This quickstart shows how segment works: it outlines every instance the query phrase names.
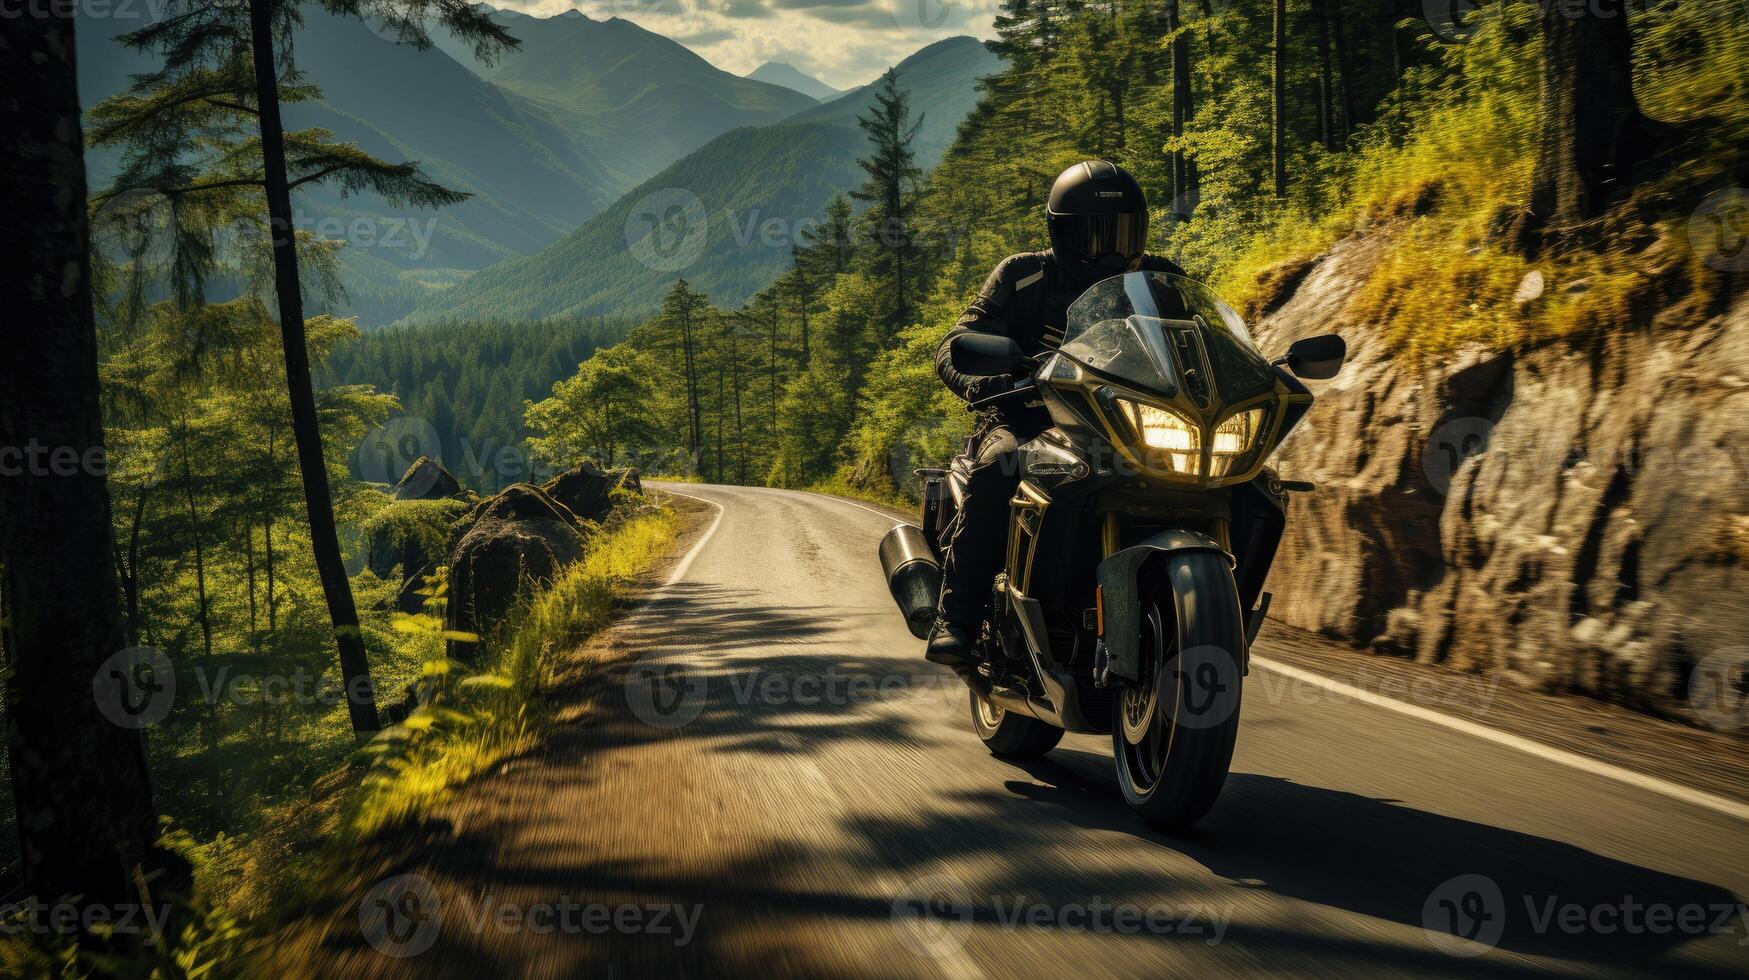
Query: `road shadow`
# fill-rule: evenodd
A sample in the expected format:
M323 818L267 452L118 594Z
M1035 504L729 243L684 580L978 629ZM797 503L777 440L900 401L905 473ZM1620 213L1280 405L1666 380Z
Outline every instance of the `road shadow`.
M405 963L407 975L469 976L508 971L537 975L889 976L938 973L942 963L916 951L916 914L968 944L976 962L1065 966L1036 956L1061 953L1051 932L1014 923L1011 900L1057 909L1094 899L1191 918L1231 920L1217 942L1187 930L1114 931L1096 937L1112 961L1082 964L1088 974L1118 972L1115 964L1217 967L1234 955L1253 965L1484 976L1538 975L1538 969L1504 958L1452 958L1425 929L1450 881L1484 879L1499 891L1492 947L1594 972L1672 972L1667 956L1694 938L1679 933L1571 931L1537 924L1547 901L1589 909L1623 903L1712 906L1736 901L1728 891L1536 836L1419 810L1400 802L1236 772L1204 828L1181 836L1154 833L1128 812L1112 781L1108 757L1067 746L1029 762L991 762L964 731L932 723L947 710L964 717L964 689L944 671L837 639L864 611L772 603L733 587L681 583L638 610L632 636L603 661L569 663L550 698L579 708L584 722L556 727L531 751L469 787L465 817L421 845L398 870L428 876L442 896L444 926L431 951ZM821 827L761 844L764 827L735 825L709 805L697 806L698 834L732 837L741 845L709 859L619 859L580 845L575 823L620 821L620 813L575 812L547 801L612 799L588 789L646 756L615 751L655 740L678 740L686 753L748 755L773 780L794 778L786 758L893 760L895 765L977 765L979 778L890 806L817 809ZM702 909L697 932L683 945L670 936L630 932L533 935L468 925L483 895L511 902L578 900ZM348 909L325 939L336 959L400 975L365 945ZM1273 918L1249 891L1361 916L1336 931L1318 914ZM712 770L701 762L696 772L638 772L635 785L655 795ZM1105 831L1087 852L1064 847L1070 827ZM879 764L864 771L828 770L829 782L880 781ZM1371 934L1367 918L1411 928L1389 940ZM849 942L860 959L810 958ZM1683 964L1686 976L1742 975L1721 969ZM831 676L868 681L812 687L797 682ZM941 698L940 710L914 711L917 697ZM1473 905L1459 889L1447 896L1460 913Z
M1737 907L1738 898L1725 888L1610 858L1560 841L1417 809L1403 803L1251 773L1231 773L1216 809L1196 828L1171 836L1148 829L1128 813L1114 782L1104 775L1111 765L1105 756L1063 748L1044 758L1015 764L1040 783L1010 783L1011 790L1080 825L1129 833L1177 851L1241 886L1406 925L1451 933L1508 951L1603 966L1646 963L1709 933L1724 909ZM1702 925L1682 929L1673 921L1660 929L1633 927L1612 911L1625 906L1641 925L1646 906L1710 910ZM1236 922L1231 934L1243 942L1251 927ZM1733 912L1725 926L1741 933L1744 924Z

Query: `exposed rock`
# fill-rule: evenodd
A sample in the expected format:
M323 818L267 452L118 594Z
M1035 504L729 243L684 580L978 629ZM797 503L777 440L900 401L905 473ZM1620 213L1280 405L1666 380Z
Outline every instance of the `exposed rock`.
M1345 240L1326 254L1256 333L1267 352L1303 337L1336 330L1349 340L1350 360L1336 380L1311 385L1319 400L1304 426L1283 446L1276 463L1284 477L1315 480L1318 493L1295 496L1280 559L1272 577L1273 613L1284 621L1391 652L1512 678L1544 690L1578 691L1665 713L1686 715L1685 682L1695 663L1718 651L1749 645L1749 607L1742 602L1749 487L1749 392L1737 379L1749 377L1749 296L1741 296L1723 316L1691 315L1679 329L1666 319L1580 343L1549 343L1512 351L1465 350L1444 363L1420 366L1388 356L1377 325L1344 319L1348 299L1373 272L1380 255L1380 236Z
M463 493L459 483L442 465L426 456L420 456L409 467L390 493L394 500L431 500L458 497Z
M563 504L578 517L599 523L606 520L615 505L611 495L616 488L641 493L641 481L636 469L622 468L604 470L591 460L585 460L546 483L542 488L553 499Z
M519 483L478 504L458 525L458 536L450 554L448 625L452 629L486 635L500 628L528 586L550 582L562 567L583 557L587 531L576 516L537 487Z
M1512 300L1515 305L1523 306L1541 297L1545 291L1546 285L1544 274L1538 270L1531 270L1524 277L1517 288Z

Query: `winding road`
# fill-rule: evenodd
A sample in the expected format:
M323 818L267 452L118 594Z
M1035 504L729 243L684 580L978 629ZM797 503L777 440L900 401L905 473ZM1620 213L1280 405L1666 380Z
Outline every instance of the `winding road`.
M342 959L359 973L504 976L1139 977L1221 974L1749 975L1749 822L1726 802L1604 772L1473 729L1314 686L1283 687L1281 672L1259 667L1249 679L1237 754L1221 802L1191 834L1153 833L1127 811L1113 781L1107 739L1072 735L1041 761L995 759L970 732L965 690L947 673L925 663L885 592L874 547L894 518L851 501L784 490L683 485L668 487L712 507L670 582L596 643L615 669L569 691L582 722L474 787L452 807L453 838L432 847L418 873L435 927L384 957L362 942Z

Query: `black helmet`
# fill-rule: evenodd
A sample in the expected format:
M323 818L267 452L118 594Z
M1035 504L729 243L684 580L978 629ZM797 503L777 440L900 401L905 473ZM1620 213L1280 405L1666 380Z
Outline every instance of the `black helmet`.
M1145 251L1149 215L1145 196L1138 182L1124 169L1106 161L1079 162L1066 170L1055 180L1047 207L1047 220L1054 252L1079 278L1096 281L1128 270Z

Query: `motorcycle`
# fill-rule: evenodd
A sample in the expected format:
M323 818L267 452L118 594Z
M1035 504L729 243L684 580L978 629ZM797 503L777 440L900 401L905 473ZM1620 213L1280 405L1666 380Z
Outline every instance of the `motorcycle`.
M1117 779L1127 803L1154 827L1180 829L1200 819L1215 802L1231 764L1250 649L1271 604L1263 588L1284 529L1288 494L1313 490L1309 483L1282 480L1265 462L1311 408L1314 396L1298 379L1328 380L1341 368L1347 346L1336 334L1301 339L1273 362L1261 355L1242 318L1205 285L1167 272L1132 272L1095 284L1069 306L1062 343L1033 362L1007 337L975 333L957 335L949 351L956 369L972 375L1022 377L1012 388L973 404L974 410L1013 403L1049 411L1049 427L1014 453L1022 480L1011 502L1005 566L994 581L991 611L980 636L984 666L966 673L973 729L995 755L1026 758L1048 753L1066 732L1110 734ZM971 442L947 469L921 469L923 496L919 524L898 524L882 540L879 553L890 590L914 636L926 637L935 613L943 553L972 472Z

